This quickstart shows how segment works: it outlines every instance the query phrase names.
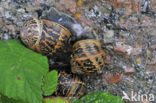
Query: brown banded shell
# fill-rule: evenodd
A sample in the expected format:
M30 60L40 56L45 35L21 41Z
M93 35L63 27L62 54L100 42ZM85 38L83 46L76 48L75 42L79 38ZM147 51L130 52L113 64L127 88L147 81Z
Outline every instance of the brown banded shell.
M78 98L84 95L86 91L86 85L77 75L69 74L68 74L63 71L62 70L59 74L58 79L58 83L57 88L55 92L55 95L59 96L70 97L76 97Z
M70 60L72 72L78 74L90 74L95 72L100 73L103 71L101 69L104 65L104 51L102 49L100 42L96 40L91 39L87 39L85 40L81 40L77 42L73 45L73 48L71 58L71 62Z
M68 45L68 41L71 36L71 34L66 28L61 25L51 21L45 20L40 20L36 18L32 18L25 22L22 28L20 33L20 37L23 42L26 46L34 51L35 51L42 54L43 55L49 56L55 54L57 51L66 52L66 46Z

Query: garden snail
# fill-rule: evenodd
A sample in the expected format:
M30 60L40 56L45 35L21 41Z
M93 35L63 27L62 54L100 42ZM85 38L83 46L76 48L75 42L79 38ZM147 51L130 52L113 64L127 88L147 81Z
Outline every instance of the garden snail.
M71 34L68 29L67 29L63 26L59 24L52 21L50 21L42 19L32 18L25 22L21 30L20 37L23 42L28 48L32 49L32 50L47 56L56 55L56 51L59 57L60 56L59 53L65 53L69 50L66 49L67 44L68 46L68 41L71 36Z
M69 74L68 74L63 71L61 71L58 76L58 84L57 88L55 92L55 95L59 96L72 97L78 97L78 98L84 95L86 90L86 84L83 82L82 81L77 75Z
M76 42L73 46L73 48L71 58L71 62L70 60L71 65L71 69L73 73L82 74L90 74L94 72L100 73L102 72L101 68L103 67L104 63L104 51L102 49L100 42L96 40L91 39L87 39L85 40L81 40Z

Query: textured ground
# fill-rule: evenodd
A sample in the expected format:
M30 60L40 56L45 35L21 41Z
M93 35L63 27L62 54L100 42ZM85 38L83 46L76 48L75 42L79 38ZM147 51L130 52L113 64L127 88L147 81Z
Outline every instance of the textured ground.
M156 0L0 0L0 40L7 40L15 38L19 39L20 28L26 20L32 17L36 17L40 18L46 14L50 9L52 7L56 8L59 11L71 16L83 27L84 31L88 32L94 36L94 38L100 40L105 51L106 55L106 64L101 75L85 76L84 80L87 84L87 91L88 93L96 91L104 91L109 92L115 95L123 96L122 91L125 91L129 96L133 90L137 94L150 94L150 93L155 95L155 102L156 100L156 44ZM148 101L143 101L137 103L151 103Z

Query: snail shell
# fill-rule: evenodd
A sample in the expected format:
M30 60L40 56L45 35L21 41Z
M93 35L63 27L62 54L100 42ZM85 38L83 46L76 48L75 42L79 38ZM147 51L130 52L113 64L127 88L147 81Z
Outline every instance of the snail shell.
M62 70L59 74L58 79L58 84L57 88L55 92L55 95L59 96L72 97L78 97L78 98L84 95L86 91L86 85L77 75L69 74L68 74L63 71Z
M58 52L59 54L59 50L61 53L66 52L67 52L66 46L68 45L68 41L71 36L71 33L66 28L61 25L51 21L45 20L40 20L36 18L32 18L25 22L22 28L20 33L20 37L23 42L26 46L34 51L35 51L42 54L43 55L49 56L54 55Z
M71 65L71 69L73 73L82 74L90 74L95 72L100 73L103 71L101 69L104 65L104 51L102 49L100 42L96 40L91 39L87 39L85 40L81 40L76 42L73 46L73 48L71 58L71 62L70 60Z

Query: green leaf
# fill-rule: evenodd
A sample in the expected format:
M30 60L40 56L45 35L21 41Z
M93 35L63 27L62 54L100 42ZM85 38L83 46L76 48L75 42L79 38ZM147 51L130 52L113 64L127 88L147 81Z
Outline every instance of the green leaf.
M23 101L22 103L42 103L42 89L41 91L42 79L43 75L45 75L48 71L48 62L46 57L42 56L41 55L30 50L23 46L19 41L15 40L10 40L8 41L0 41L0 94L2 94L8 97L9 98L14 98L12 99Z
M118 96L114 96L111 94L104 92L100 91L102 92L97 92L89 94L84 96L79 100L75 100L75 99L70 102L74 103L124 103L124 101Z
M84 103L79 99L75 98L71 98L70 101L72 103Z
M46 74L43 81L44 81L43 88L42 86L43 94L46 96L50 96L48 95L54 94L52 93L56 90L58 78L58 74L56 70L52 70L54 71L48 72L47 76Z
M52 98L45 98L43 99L43 103L71 103L69 101L63 98L59 97L56 97Z
M6 96L0 95L0 103L24 103L22 101L18 101L11 99L7 98Z

